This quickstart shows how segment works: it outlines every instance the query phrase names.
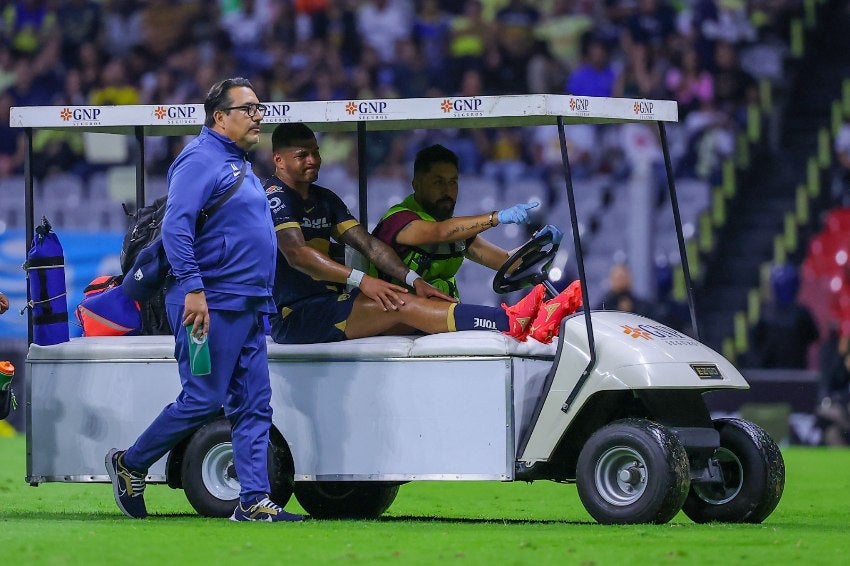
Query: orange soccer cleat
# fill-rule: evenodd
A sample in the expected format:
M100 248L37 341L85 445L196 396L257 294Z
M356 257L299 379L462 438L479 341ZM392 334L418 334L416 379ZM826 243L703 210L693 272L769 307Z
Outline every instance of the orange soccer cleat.
M538 284L524 297L514 305L509 307L503 302L501 306L505 311L509 319L509 330L504 333L520 341L526 341L531 325L531 321L535 318L542 303L545 293L545 288L542 284Z
M582 292L580 280L575 280L565 289L555 297L541 305L534 320L528 330L528 335L540 342L547 344L551 342L553 337L558 336L560 324L564 317L574 313L582 306Z

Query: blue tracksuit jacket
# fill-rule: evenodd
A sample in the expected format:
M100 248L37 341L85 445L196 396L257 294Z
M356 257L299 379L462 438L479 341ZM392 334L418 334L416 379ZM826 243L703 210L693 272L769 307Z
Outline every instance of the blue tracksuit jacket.
M168 171L168 199L162 230L163 244L176 280L166 294L166 303L183 305L185 292L204 288L209 308L229 308L236 297L269 298L270 308L276 253L276 241L267 198L261 185L248 162L243 183L233 196L210 217L198 235L194 232L199 211L214 204L238 178L246 153L225 136L204 127L199 136L185 147Z

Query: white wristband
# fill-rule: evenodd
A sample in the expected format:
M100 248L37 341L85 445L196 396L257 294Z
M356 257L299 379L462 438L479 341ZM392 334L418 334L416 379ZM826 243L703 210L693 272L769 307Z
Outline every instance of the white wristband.
M416 280L417 279L421 277L419 274L412 270L409 270L405 278L405 281L408 286L413 287L413 285Z
M359 287L364 276L364 272L353 268L347 278L347 284L353 287Z

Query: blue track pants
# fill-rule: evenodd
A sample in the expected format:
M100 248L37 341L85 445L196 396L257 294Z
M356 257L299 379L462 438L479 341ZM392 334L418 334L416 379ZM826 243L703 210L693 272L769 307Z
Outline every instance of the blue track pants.
M184 438L215 417L222 408L231 423L235 468L241 485L240 500L247 501L270 492L267 453L272 415L266 339L262 323L255 311L245 312L210 310L210 324L209 343L212 371L210 375L196 376L190 372L187 334L182 324L183 306L167 305L168 321L175 330L175 352L183 388L176 401L168 405L127 451L123 462L131 469L145 471Z

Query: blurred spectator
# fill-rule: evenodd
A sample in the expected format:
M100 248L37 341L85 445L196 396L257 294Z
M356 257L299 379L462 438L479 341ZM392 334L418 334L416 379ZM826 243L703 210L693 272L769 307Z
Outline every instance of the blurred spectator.
M142 21L137 0L111 0L107 3L108 9L104 17L105 23L104 45L111 54L123 57L142 42Z
M772 300L763 305L761 317L751 331L752 351L756 367L767 368L784 368L803 369L808 367L808 348L818 339L819 333L815 322L809 310L796 301L799 287L799 277L796 266L788 264L775 266L771 274Z
M593 14L594 2L587 0L555 0L548 15L544 15L543 20L535 29L536 38L546 43L549 53L568 71L575 69L579 64L581 57L581 36L593 28Z
M850 336L841 336L835 329L822 346L820 352L820 390L821 400L815 411L817 418L817 425L823 432L823 444L830 446L845 446L850 444Z
M70 172L81 177L86 178L89 172L89 167L84 157L83 133L72 129L53 130L40 128L35 130L33 134L33 151L35 155L32 164L32 173L35 179L41 180L49 175L64 172Z
M83 89L88 93L97 86L100 80L102 66L104 59L97 45L93 42L86 42L80 47L78 68Z
M657 321L673 329L690 336L694 335L688 304L677 300L673 296L673 268L667 260L664 259L656 263L656 298L652 306L652 318Z
M296 22L296 16L291 2L275 2L270 6L269 27L269 36L271 42L266 41L266 46L273 53L280 49L288 51L294 48L299 38L298 26ZM320 39L325 39L325 36L315 35ZM313 27L316 27L315 21L316 15L313 20Z
M571 73L566 86L566 93L579 96L590 96L611 97L615 80L615 72L611 64L608 49L604 42L594 36L592 32L588 32L582 38L582 62L575 71Z
M32 60L28 58L19 58L15 66L15 83L8 91L13 99L13 106L41 106L50 104L54 93L59 87L56 82L54 73L37 74L37 69Z
M711 101L714 95L713 86L713 79L711 75L702 64L696 50L692 48L685 48L685 50L674 55L672 65L667 71L665 78L665 85L679 105L680 118L684 118L690 111L700 107L702 103Z
M155 73L150 73L145 76L142 81L142 90L140 94L141 103L153 105L166 105L186 103L188 99L186 90L178 88L174 71L164 67L156 70Z
M552 126L540 126L532 128L531 141L531 161L540 178L547 190L547 204L551 206L557 202L564 189L564 176L559 129ZM564 129L572 179L577 180L586 179L596 173L600 147L596 126L591 124L571 124Z
M10 109L14 105L12 96L7 92L0 92L0 179L22 173L26 149L26 143L23 129L10 127Z
M451 21L448 15L441 10L438 0L421 0L419 10L414 17L412 29L412 38L418 46L426 66L431 83L445 91L452 87L447 79L446 74L447 55L451 30Z
M494 128L487 132L488 137L484 149L485 161L482 166L482 174L497 183L499 188L499 196L503 198L507 197L512 185L523 178L527 172L527 167L524 154L525 146L521 130L514 128Z
M407 170L414 160L417 152L426 147L438 144L443 145L455 153L458 157L459 172L464 175L475 175L480 173L483 156L489 143L484 129L478 128L466 128L456 129L444 128L442 129L428 129L416 130L410 133L406 149L405 157L408 165ZM476 97L483 95L483 79L480 72L474 69L468 69L462 75L460 89L453 95L461 97Z
M662 83L662 66L655 63L655 58L647 47L641 44L636 44L624 59L624 65L617 75L613 88L613 96L621 97L663 99L669 99L668 93L664 89Z
M61 3L57 11L57 19L62 39L62 54L65 65L71 68L77 64L79 49L82 44L92 40L100 43L103 26L103 18L101 4L90 0L67 0Z
M541 18L540 12L526 0L509 0L508 5L497 11L495 18L495 37L501 62L503 80L509 87L508 93L524 93L529 92L528 83L528 67L537 47L537 43L534 34L534 29Z
M733 154L735 147L735 124L730 116L716 109L711 101L704 101L700 107L689 112L684 121L684 138L685 152L677 164L677 173L685 177L692 177L702 179L714 184L720 183L723 159Z
M713 74L715 108L733 118L738 126L746 126L746 106L750 103L758 102L758 89L755 80L741 68L736 48L733 44L721 41L717 43L714 56L715 66Z
M600 40L611 50L619 49L622 43L621 37L625 33L626 23L628 19L636 10L636 0L605 0L601 3L597 2L597 6L595 16L594 35Z
M632 289L632 278L630 269L625 263L619 263L612 266L609 271L609 290L595 309L600 310L613 310L633 313L645 316L652 316L652 308L650 303L644 299L636 296Z
M15 59L11 50L8 46L0 42L0 91L4 91L15 82L15 72L14 68L15 64Z
M80 70L73 68L67 71L65 75L64 90L58 93L54 98L52 104L56 105L71 106L79 106L89 104L88 91L84 87Z
M743 0L699 0L694 9L692 22L691 26L695 35L695 47L711 69L716 45L719 41L734 44L755 39L755 31L750 22L746 4Z
M120 105L139 104L140 100L139 90L129 82L123 61L119 58L113 58L104 66L99 87L91 91L90 104L95 105Z
M294 0L294 7L296 12L309 15L310 16L328 9L329 0Z
M834 148L836 159L836 176L833 186L833 196L835 204L839 206L850 207L850 119L846 119L834 141Z
M652 55L656 60L668 50L669 43L675 32L675 12L664 0L637 0L637 10L626 19L625 32L622 36L623 46L623 52L629 54L636 43L647 47L647 55Z
M392 62L395 58L396 43L400 40L410 38L412 16L410 3L405 0L367 0L361 4L357 14L357 28L364 44L374 48L378 54L381 61L387 63Z
M493 40L493 32L492 25L484 19L482 5L480 0L464 0L463 5L463 13L452 18L450 23L451 29L449 47L450 66L452 70L451 75L457 78L470 69L482 71L484 67L484 57ZM458 85L451 85L452 90Z
M360 58L360 39L357 32L357 19L352 0L329 0L327 9L312 13L312 23L313 37L322 41L332 50L337 53L346 67L350 68L356 65Z
M430 96L440 96L445 93L438 88L427 67L427 63L416 42L411 39L402 39L397 44L397 60L385 69L380 82L384 84L391 84L395 93L399 96L405 98L416 98Z
M169 53L179 44L193 42L192 28L196 19L204 13L205 6L201 3L193 0L188 0L176 3L169 0L147 0L141 12L142 36L142 43L149 54L155 59L164 57ZM225 70L220 70L222 76L228 76Z
M2 12L2 35L0 35L0 42L9 45L17 55L35 55L56 32L57 26L56 15L53 9L48 6L47 0L17 0L8 3Z
M247 75L252 75L269 69L273 63L271 54L265 50L262 44L269 27L269 20L267 15L258 11L255 0L241 0L241 8L229 13L221 22L222 27L227 31L232 47L232 53L241 72Z

